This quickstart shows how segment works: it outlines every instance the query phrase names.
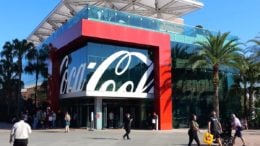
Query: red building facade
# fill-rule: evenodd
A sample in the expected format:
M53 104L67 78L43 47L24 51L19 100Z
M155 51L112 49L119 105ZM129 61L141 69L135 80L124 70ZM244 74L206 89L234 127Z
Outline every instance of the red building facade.
M91 20L83 19L58 36L50 43L52 48L50 53L51 55L51 75L49 79L50 86L49 99L53 108L57 110L65 105L66 109L71 109L69 104L67 102L72 99L91 99L90 103L94 103L92 107L87 106L86 111L93 111L94 115L95 127L99 129L107 127L109 119L108 112L115 110L119 110L117 120L122 121L122 114L126 112L132 112L137 115L136 119L144 119L149 117L143 115L149 113L143 111L143 108L138 105L139 101L146 102L147 99L149 103L144 104L144 106L148 105L152 102L154 108L147 110L150 112L156 112L159 117L159 129L164 130L172 129L172 108L171 69L171 59L170 36L167 34L158 32L112 24L95 21ZM89 42L93 43L136 48L145 50L149 54L153 54L150 59L152 63L146 63L147 69L141 77L137 85L130 79L124 83L119 82L121 86L116 89L118 82L112 82L114 78L111 78L99 86L98 81L95 85L95 79L100 78L106 78L104 72L101 76L94 72L85 77L84 73L85 69L84 66L88 66L87 69L93 69L96 67L96 63L85 64L74 70L74 76L73 73L73 68L68 67L64 72L62 68L72 60L78 57L67 57L67 63L65 57L82 48L88 52L88 48L84 48L85 44L90 44ZM124 58L118 62L128 66L131 56L143 61L146 62L143 55L129 49L125 52L120 50L120 48L116 51L119 57ZM123 105L128 101L133 99L137 108L132 110L122 107L131 107L131 105L125 106ZM75 105L76 109L71 111L72 113L83 114L84 112L84 108L78 109L79 106ZM101 65L106 66L107 58L113 58L113 55L109 57L103 57L103 62L97 68L102 71ZM95 56L98 56L99 52L105 52L104 47L102 48L93 50ZM108 106L114 101L119 101L119 105ZM79 123L83 123L85 122L84 118L88 119L90 118L82 116L82 118ZM137 124L139 128L143 128L142 124ZM129 72L130 76L133 76L134 72ZM83 80L85 84L80 85ZM62 99L66 102L63 104ZM140 123L144 120L139 120ZM120 70L123 72L124 68ZM149 88L149 94L148 92L147 88ZM104 120L106 124L104 126Z

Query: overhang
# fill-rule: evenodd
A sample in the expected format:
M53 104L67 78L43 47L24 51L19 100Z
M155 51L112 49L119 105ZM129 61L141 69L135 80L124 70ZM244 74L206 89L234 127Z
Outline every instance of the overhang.
M47 38L57 29L61 26L76 14L82 9L88 5L93 5L101 7L106 7L114 9L119 11L123 11L140 15L145 16L158 18L168 20L172 20L176 18L179 18L186 14L203 7L203 3L202 3L197 0L62 0L54 9L33 31L28 37L27 40L34 43L36 45L40 44Z

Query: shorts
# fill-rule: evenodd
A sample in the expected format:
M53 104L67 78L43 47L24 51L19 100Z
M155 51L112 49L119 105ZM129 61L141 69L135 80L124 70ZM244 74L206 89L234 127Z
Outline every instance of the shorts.
M70 121L65 121L65 125L67 126L70 126Z
M211 135L212 134L214 139L219 138L220 138L220 132L216 131L211 131Z
M235 133L235 135L233 136L242 137L242 132L241 134L242 128L243 127L237 127Z
M14 146L27 146L28 144L28 139L15 139L13 145Z

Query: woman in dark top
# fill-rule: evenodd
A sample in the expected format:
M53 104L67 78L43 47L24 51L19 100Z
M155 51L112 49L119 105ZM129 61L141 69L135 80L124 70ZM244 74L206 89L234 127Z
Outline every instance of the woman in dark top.
M198 137L198 134L197 134L199 130L199 125L196 120L197 120L197 116L193 114L191 117L191 121L190 121L188 134L189 136L189 142L188 146L191 146L193 140L195 140L198 146L200 146L200 141Z
M222 146L222 141L221 143L220 135L222 132L222 127L220 122L219 121L215 111L212 111L211 116L208 123L208 132L212 134L213 136L213 137L219 145L220 146Z

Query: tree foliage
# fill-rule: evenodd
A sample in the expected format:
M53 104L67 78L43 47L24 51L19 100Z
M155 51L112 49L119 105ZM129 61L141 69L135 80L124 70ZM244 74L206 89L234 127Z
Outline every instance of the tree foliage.
M213 72L213 81L214 91L213 108L216 112L218 116L219 114L219 80L219 71L221 66L229 66L233 67L237 59L240 55L240 50L238 47L239 43L238 43L236 38L229 38L229 32L223 33L220 33L220 32L215 35L211 34L210 32L205 41L201 41L194 43L200 47L200 49L196 52L193 54L189 60L189 63L193 65L192 66L193 69L198 68L207 68L207 69L211 68Z

